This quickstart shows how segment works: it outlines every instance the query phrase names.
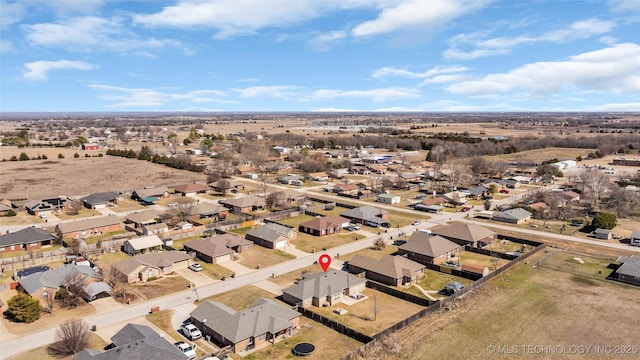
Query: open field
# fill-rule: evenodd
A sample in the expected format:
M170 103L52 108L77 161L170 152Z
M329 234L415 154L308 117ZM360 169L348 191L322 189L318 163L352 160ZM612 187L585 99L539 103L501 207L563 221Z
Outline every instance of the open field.
M251 269L255 269L259 265L263 268L296 258L295 256L279 250L273 249L268 249L258 245L252 245L247 249L243 249L242 253L239 254L240 258L239 263ZM223 262L222 266L224 266Z
M292 349L295 344L302 342L312 342L316 347L316 351L312 354L305 357L305 359L314 360L338 359L343 355L358 348L362 344L357 341L304 317L300 317L300 322L301 328L299 332L291 337L273 345L244 357L243 358L234 356L235 359L256 360L277 360L292 359L296 358L292 355Z
M608 266L611 264L616 264L615 259L609 258L603 258L587 256L580 254L561 251L557 251L541 263L540 266L554 270L577 275L588 278L592 278L604 280L615 270Z
M437 358L460 359L493 359L507 355L494 353L493 345L514 346L521 352L513 357L527 359L555 358L559 355L523 353L525 345L555 346L586 345L608 345L612 347L623 345L638 345L636 339L631 339L626 335L637 330L637 319L632 316L619 316L640 305L639 288L607 281L595 280L584 281L582 276L521 264L504 274L492 280L481 288L455 302L454 309L450 312L435 313L396 333L393 337L400 345L401 351L394 353L382 351L375 355L371 354L366 359L430 359ZM591 353L561 355L564 359L612 359L621 357L615 354L596 354L592 347ZM545 254L541 253L533 256L531 262L539 261Z
M394 297L372 289L368 288L363 292L368 298L349 306L341 303L323 308L311 307L309 309L326 317L369 335L374 335L380 331L417 312L423 309L423 307ZM338 308L348 310L348 313L340 316L332 311ZM374 312L374 303L376 304L377 310L377 316Z
M50 359L53 360L66 360L73 359L73 356L60 357L56 355L51 353L48 349L49 345L48 345L18 354L7 359L10 360L31 360L35 359L42 360L46 360ZM96 349L102 349L109 344L98 335L91 332L89 335L89 348Z
M494 160L516 161L517 160L535 160L540 162L556 158L560 160L573 160L580 156L586 158L589 153L597 151L597 149L587 149L565 148L550 147L550 148L523 151L516 153L488 157Z
M458 257L462 265L467 265L476 267L481 268L488 267L491 272L505 265L510 261L498 258L470 252L466 251L461 251L463 252L458 253Z
M206 175L187 171L175 169L145 161L112 156L106 156L99 158L90 158L67 156L63 159L58 159L57 154L60 149L41 149L26 149L24 150L55 151L55 156L49 156L49 160L12 161L0 162L0 191L6 199L38 199L46 197L64 195L70 196L77 195L87 195L98 192L109 191L129 191L151 185L159 186L206 181ZM2 147L4 152L9 147Z

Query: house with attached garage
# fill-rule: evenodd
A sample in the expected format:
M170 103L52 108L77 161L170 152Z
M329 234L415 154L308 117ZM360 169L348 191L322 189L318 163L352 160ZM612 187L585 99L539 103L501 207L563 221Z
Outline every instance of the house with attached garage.
M402 256L406 256L410 259L423 264L440 264L445 262L451 257L453 257L463 250L464 246L438 235L431 235L421 232L414 232L406 243L398 247L398 255Z
M306 233L315 236L323 236L330 235L336 233L340 233L343 228L349 225L349 219L344 218L340 216L327 216L325 217L316 217L316 218L303 223L299 225L299 232Z
M255 349L259 349L287 338L296 333L300 327L299 321L300 313L266 298L257 298L251 306L238 312L224 304L209 300L204 301L194 310L190 314L191 323L197 327L204 335L221 348L229 346L234 354L245 354Z
M224 234L202 239L194 240L184 243L184 250L189 253L194 253L197 258L209 263L217 263L231 261L234 252L240 253L244 250L249 248L252 242L237 236L229 234Z
M378 195L376 201L387 204L391 204L392 205L400 203L401 198L397 195L383 193Z
M245 197L226 199L220 200L219 203L230 209L231 212L237 214L246 213L263 210L266 208L266 202L264 198L253 195L243 196Z
M193 184L187 184L176 186L174 188L174 192L182 196L194 196L198 194L203 194L209 191L209 186L205 184L191 183Z
M635 255L628 257L621 257L617 259L617 262L622 264L615 272L619 281L621 281L635 285L640 285L640 256Z
M60 238L67 239L90 237L111 232L122 230L122 225L119 218L114 215L104 216L87 218L70 222L59 223L56 227L56 232Z
M192 207L192 213L197 217L201 219L206 218L213 218L219 220L224 220L228 215L229 210L222 205L214 203L208 202L201 202Z
M384 210L371 206L363 206L356 208L350 209L339 214L341 216L348 219L352 222L374 227L390 227L388 220L388 212Z
M320 307L327 305L332 305L341 302L345 297L354 296L363 292L366 287L366 279L343 271L330 269L326 272L311 274L302 274L303 279L298 281L295 285L283 290L282 300L291 305L313 306Z
M124 242L123 249L124 252L130 255L134 255L148 251L161 249L163 245L162 241L156 234L150 235L129 239Z
M432 231L434 235L439 235L456 243L463 246L467 245L475 247L482 247L493 242L496 233L479 225L466 223L454 223L447 226Z
M51 245L55 239L55 237L49 233L41 229L34 227L28 227L17 231L0 235L0 253L5 252L26 250L28 251L40 249L43 246Z
M29 200L25 202L24 207L27 213L38 216L42 214L48 215L55 211L60 211L64 209L66 204L68 201L66 197L56 197L39 200Z
M157 223L159 218L162 213L159 211L151 209L133 213L126 216L124 223L132 225L136 230L140 229L145 226Z
M164 251L162 252L153 252L134 256L130 258L114 263L112 266L113 275L122 280L131 283L140 281L145 282L152 277L158 277L165 274L169 274L180 269L185 269L189 266L192 256L184 252L178 251Z
M357 253L348 263L349 273L357 274L364 272L366 278L374 281L393 286L405 286L410 285L423 276L424 272L425 266L421 264L401 256L384 255L380 260L367 257Z
M104 348L104 352L95 349L87 348L83 350L74 357L73 360L154 360L158 359L167 360L186 360L185 354L181 352L178 348L148 326L129 323L114 335L111 339L111 344Z
M634 232L633 230L630 236L630 245L636 246L640 246L640 231L636 230Z
M80 200L85 208L96 209L105 208L110 205L115 205L119 202L124 201L124 197L119 193L115 192L102 192L89 195L82 198Z
M294 228L275 223L266 223L246 233L245 239L261 246L272 249L283 249L290 243L288 242L297 239L297 233Z
M152 203L160 199L165 198L169 198L171 195L169 189L165 186L160 186L156 187L148 187L141 189L134 190L132 193L131 198L138 201L142 201L148 203Z
M496 221L509 223L516 224L520 224L530 220L533 214L525 209L519 208L515 208L502 211L496 211L493 215L492 220Z
M35 273L21 278L18 282L17 290L25 293L45 304L47 296L55 296L56 292L62 287L73 285L78 287L83 290L81 295L86 301L91 301L101 297L110 297L109 293L112 289L104 282L102 275L86 265L76 265L69 264L47 271Z

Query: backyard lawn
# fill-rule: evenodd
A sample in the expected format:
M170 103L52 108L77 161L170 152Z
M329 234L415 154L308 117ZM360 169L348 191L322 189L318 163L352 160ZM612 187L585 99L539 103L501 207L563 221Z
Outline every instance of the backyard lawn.
M523 248L523 244L518 243L507 240L503 240L495 239L486 249L505 253L510 252L516 252ZM531 246L527 246L528 250L532 248Z
M346 244L347 243L358 240L363 239L365 236L349 232L337 234L335 234L319 237L299 232L296 240L291 241L292 244L296 246L297 249L311 253L315 248L315 251L320 251L324 248L327 249Z
M258 245L252 245L247 249L243 249L242 253L239 254L240 258L239 263L251 269L255 269L258 264L263 268L296 258L295 256L279 250L272 249L268 249Z
M444 288L448 284L454 281L456 281L464 285L469 285L473 283L473 281L468 279L444 273L428 269L424 269L424 276L418 281L418 285L422 287L425 291L438 291Z
M300 323L301 327L299 332L291 337L241 358L242 357L233 357L238 359L253 360L278 360L291 359L295 358L292 354L292 349L295 344L302 342L308 342L313 343L316 347L316 351L312 354L305 357L305 359L313 360L338 359L345 354L358 348L363 345L355 340L339 333L325 326L304 317L300 317Z
M355 252L339 256L339 260L348 261L352 259L356 254L359 254L370 258L379 259L388 254L392 254L397 252L397 248L395 246L387 245L384 249L380 249L368 248Z
M300 224L314 219L315 217L308 215L298 215L300 216L296 216L284 219L279 220L276 222L290 226L297 230Z
M54 215L61 220L65 220L78 219L89 217L97 215L101 215L100 214L97 210L85 208L86 207L82 207L78 212L77 214L73 215L63 212L59 212Z
M118 203L118 205L114 207L110 207L109 209L115 212L121 212L138 210L142 211L148 208L138 202L130 199L126 199L125 201Z
M150 299L159 297L174 293L179 291L188 289L190 282L181 276L174 275L176 276L166 276L160 279L146 282L141 284L137 283L132 285L132 289L138 293L142 294L145 299Z
M367 288L363 292L368 298L349 306L342 303L323 308L314 307L310 307L311 310L347 326L371 336L388 327L425 308L424 307L402 300L372 289ZM332 311L337 308L344 309L348 311L345 315L338 315ZM377 310L377 316L374 311L374 303Z
M541 266L552 269L581 276L603 280L607 278L615 269L609 268L609 264L616 264L614 259L599 258L582 255L583 254L578 255L573 253L562 251L558 251L541 263Z
M508 260L465 251L463 251L458 254L458 256L462 265L467 265L476 267L481 268L488 267L491 272L505 265L509 262Z

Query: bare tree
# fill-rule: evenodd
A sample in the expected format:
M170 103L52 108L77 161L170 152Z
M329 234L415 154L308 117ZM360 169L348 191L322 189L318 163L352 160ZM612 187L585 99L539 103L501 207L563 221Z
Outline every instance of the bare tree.
M78 215L81 210L82 210L83 206L83 205L80 201L76 200L71 200L73 201L68 201L65 206L66 208L66 213L69 215Z
M470 159L469 163L469 167L471 172L474 176L476 182L479 182L481 177L484 173L488 172L489 168L489 164L485 158L477 156Z
M598 202L610 183L609 178L606 174L599 170L594 168L590 168L576 175L577 182L579 187L593 202L594 206L597 206Z
M177 151L177 147L180 142L180 140L175 132L172 132L167 136L167 140L171 146L171 150L174 155Z
M497 161L493 163L491 167L492 167L494 174L501 178L507 174L509 169L509 165L507 162L503 161Z
M222 178L217 180L216 186L217 190L223 194L225 194L231 187L231 182L227 179Z
M50 314L53 313L55 302L55 294L48 291L44 291L42 295L45 305L45 307L43 307L43 310Z
M106 283L112 287L114 297L120 297L126 300L128 292L130 291L131 287L127 280L125 276L120 273L117 269L111 266L108 266L102 269L104 279Z
M277 192L272 192L267 195L265 200L268 208L272 208L280 206L284 200L285 194L281 191L275 191Z
M89 343L89 337L90 333L88 324L84 321L80 319L70 319L63 322L60 327L56 332L56 342L49 347L55 353L66 356L78 353L88 347Z
M373 249L378 250L383 250L386 246L386 244L383 239L379 237L375 239L373 245Z
M609 210L616 213L618 217L625 217L633 215L635 213L640 213L640 196L637 192L629 191L622 187L616 186L611 186L607 197L603 200Z
M372 303L373 321L376 321L377 319L378 308L377 299L377 294L374 293L373 296Z
M178 221L186 221L190 219L194 212L194 208L196 203L193 199L186 197L176 198L176 206L171 209L170 212L174 219Z
M435 163L434 170L434 177L437 177L444 162L446 157L446 149L442 146L436 144L429 152L427 156L427 161L431 161Z
M446 176L451 191L455 190L466 182L469 172L468 168L465 164L458 162L452 162L447 165L443 172Z

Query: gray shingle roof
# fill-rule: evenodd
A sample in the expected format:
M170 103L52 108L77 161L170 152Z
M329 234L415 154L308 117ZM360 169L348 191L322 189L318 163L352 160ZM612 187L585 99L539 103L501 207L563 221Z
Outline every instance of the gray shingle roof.
M453 238L471 242L476 242L487 237L494 236L495 234L494 232L483 227L479 225L474 224L462 223L455 223L433 231L433 233L447 238Z
M428 256L433 258L440 256L460 247L460 245L441 236L437 235L433 236L420 232L416 232L412 234L407 243L400 246L399 249L405 250L411 252Z
M0 237L0 246L7 246L21 244L26 244L39 242L46 241L50 241L54 239L52 235L41 229L34 227L28 227L12 233L5 234Z
M139 189L134 191L135 195L140 198L153 197L159 197L163 195L164 193L169 191L169 189L165 186L158 186L160 187L155 187L143 189Z
M165 251L161 252L153 252L134 256L134 257L127 259L121 261L113 264L113 267L124 274L130 274L142 265L157 268L162 268L174 265L174 263L191 259L191 256L181 251Z
M162 241L157 235L153 234L154 235L149 235L130 239L126 241L134 250L141 250L163 245Z
M206 326L234 343L237 343L252 336L258 336L268 332L273 334L293 326L291 320L301 315L299 313L265 298L259 298L248 308L238 312L221 303L212 301L205 301L189 314L195 319L201 322L207 318Z
M529 212L521 208L515 208L504 211L494 212L493 219L517 220L521 220L529 218L533 215Z
M377 217L388 213L387 211L371 206L362 206L362 207L351 209L343 212L339 215L345 217L363 219L369 219Z
M201 253L215 258L216 257L233 253L232 247L252 244L252 242L231 234L224 234L208 238L190 241L184 244L184 248L189 248Z
M106 204L106 203L114 201L120 194L116 192L100 192L102 193L97 193L86 196L80 199L82 202L93 206L94 205Z
M616 261L623 264L616 271L616 273L629 276L640 277L640 256L634 256L627 257L621 257Z
M270 242L275 242L281 237L288 237L288 234L294 229L275 223L268 223L246 233L246 235L250 235Z
M144 325L132 324L128 324L111 338L112 342L116 347L103 352L93 349L86 349L79 353L73 360L185 360L186 356L172 344L163 338L149 327Z
M341 293L346 289L365 282L366 280L346 272L330 269L329 271L309 275L305 274L302 280L296 284L282 291L283 292L302 301L312 298L321 298L330 295L336 295Z
M355 266L364 270L380 274L387 277L395 279L399 279L404 276L411 277L426 266L400 256L385 255L379 260L367 257L357 253L349 262L349 266Z
M84 265L74 265L68 264L52 270L29 275L19 280L19 283L24 289L30 295L43 287L58 288L66 284L68 280L77 278L80 282L88 277L103 278L100 274L96 272L88 266Z
M135 223L146 223L154 221L160 216L161 212L153 209L150 209L134 213L127 215L126 220Z
M227 204L234 207L238 207L242 208L252 206L265 206L266 204L265 199L254 195L249 195L251 196L246 196L238 198L220 200L220 204Z

